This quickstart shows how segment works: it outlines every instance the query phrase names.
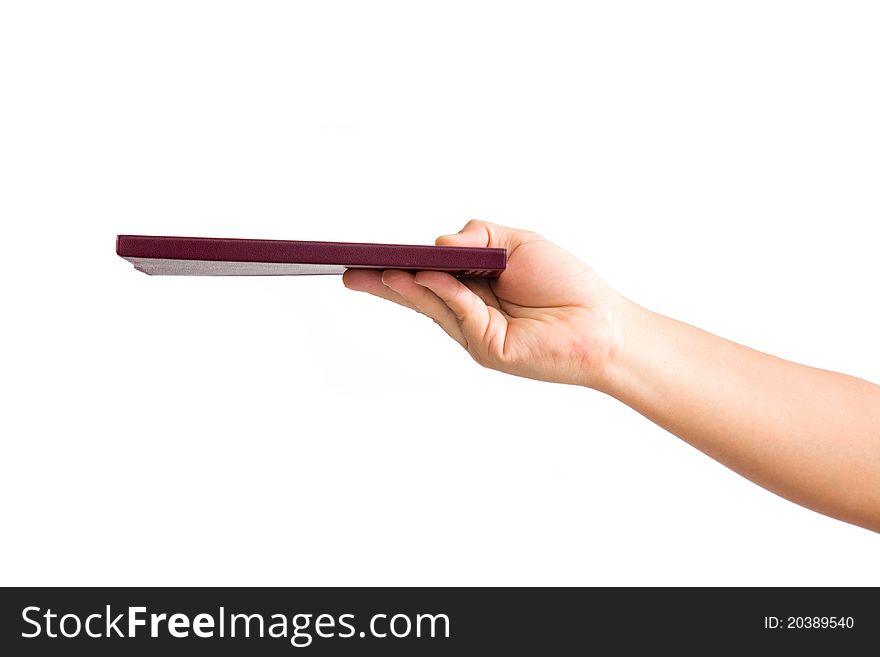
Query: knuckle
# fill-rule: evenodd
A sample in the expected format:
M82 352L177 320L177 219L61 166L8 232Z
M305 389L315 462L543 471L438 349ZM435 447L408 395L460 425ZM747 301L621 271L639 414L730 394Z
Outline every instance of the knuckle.
M491 368L490 360L484 350L481 349L474 345L469 343L468 348L468 352L475 362L482 367Z

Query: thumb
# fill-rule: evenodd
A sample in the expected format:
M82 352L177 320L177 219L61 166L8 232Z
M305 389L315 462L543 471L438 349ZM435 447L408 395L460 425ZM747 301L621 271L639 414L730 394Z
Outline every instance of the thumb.
M464 226L459 233L438 237L435 242L437 246L487 247L512 249L519 245L538 237L533 233L515 229L484 221L473 219Z

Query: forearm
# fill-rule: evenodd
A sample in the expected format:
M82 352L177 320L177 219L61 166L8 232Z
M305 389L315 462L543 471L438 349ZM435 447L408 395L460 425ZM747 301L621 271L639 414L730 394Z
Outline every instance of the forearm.
M623 301L618 324L620 347L610 360L600 388L708 455L769 490L815 510L880 532L880 387L853 377L800 365L758 352Z

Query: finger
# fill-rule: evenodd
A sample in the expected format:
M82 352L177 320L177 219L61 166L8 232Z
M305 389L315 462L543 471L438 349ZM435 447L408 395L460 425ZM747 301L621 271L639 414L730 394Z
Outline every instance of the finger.
M481 278L463 278L459 280L478 296L482 299L484 303L488 306L494 307L501 310L501 306L499 301L492 289L488 280Z
M382 281L382 270L360 269L347 269L343 274L343 284L348 288L357 291L366 292L378 297L383 298L408 308L414 309L412 305L392 289L385 285Z
M482 344L489 328L490 318L490 313L488 308L481 298L461 282L447 273L432 271L422 271L415 274L414 282L430 290L450 308L460 324L463 335L469 347Z
M507 248L509 252L523 244L540 238L540 236L532 232L511 228L480 220L472 219L456 234L440 236L435 241L436 245L451 246L480 247Z
M412 273L398 270L386 270L381 277L384 284L391 290L398 295L415 310L432 318L451 337L464 347L468 346L461 328L452 310L439 297L426 287L416 284Z

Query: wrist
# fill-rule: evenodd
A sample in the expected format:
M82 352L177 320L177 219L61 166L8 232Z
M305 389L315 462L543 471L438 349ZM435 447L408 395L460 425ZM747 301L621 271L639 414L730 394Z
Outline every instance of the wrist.
M649 341L651 331L649 327L653 313L615 292L611 303L609 348L601 367L587 386L618 398L629 385L628 381L632 381L636 371L644 359L643 352Z

